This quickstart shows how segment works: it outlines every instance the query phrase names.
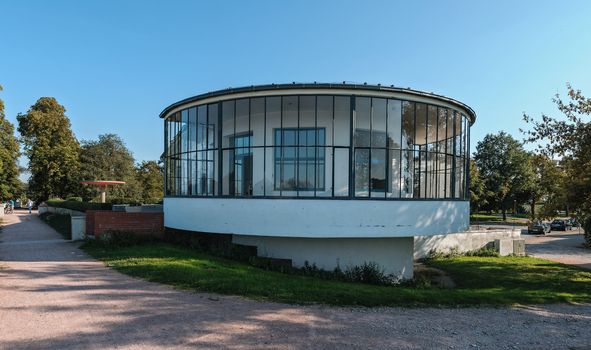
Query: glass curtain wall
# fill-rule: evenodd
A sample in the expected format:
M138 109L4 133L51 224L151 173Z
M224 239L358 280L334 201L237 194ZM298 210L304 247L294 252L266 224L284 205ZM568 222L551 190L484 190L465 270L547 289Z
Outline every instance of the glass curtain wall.
M167 196L284 197L300 197L402 199L467 199L467 168L468 164L469 122L466 116L450 108L423 103L393 99L358 96L307 95L287 95L238 99L191 107L172 114L165 121L165 188Z

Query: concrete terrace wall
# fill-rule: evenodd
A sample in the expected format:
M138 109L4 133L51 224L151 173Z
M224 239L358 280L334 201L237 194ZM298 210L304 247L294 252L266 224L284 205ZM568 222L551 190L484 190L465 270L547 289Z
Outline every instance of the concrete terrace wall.
M359 266L367 262L377 263L386 273L393 274L404 279L410 279L413 275L413 237L389 238L371 238L367 239L353 238L299 238L265 237L233 235L232 242L245 245L256 246L258 255L265 257L291 259L294 267L303 267L306 261L310 264L316 264L319 268L330 271L338 266L342 269L354 266Z
M426 258L432 250L445 253L457 248L459 252L465 252L479 249L490 243L494 243L495 239L517 239L521 237L521 227L514 230L510 229L504 230L471 230L466 232L443 235L425 236L418 236L414 238L414 259Z
M153 234L160 237L164 231L163 222L164 224L164 216L162 212L141 212L135 213L92 210L86 211L86 235L92 235L99 236L106 231L111 231L115 230L122 231L130 231L142 234Z
M190 231L276 237L325 238L374 238L426 236L465 231L469 229L469 201L423 200L401 200L397 201L379 200L263 199L217 198L164 198L165 227Z

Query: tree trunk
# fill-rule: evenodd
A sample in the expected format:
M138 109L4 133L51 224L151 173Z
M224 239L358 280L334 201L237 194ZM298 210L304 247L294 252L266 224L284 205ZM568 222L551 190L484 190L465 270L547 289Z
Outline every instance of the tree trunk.
M506 209L504 205L502 207L502 211L503 221L506 221L507 220L506 213Z
M531 217L532 221L535 220L535 205L536 203L533 199L530 205L530 207Z

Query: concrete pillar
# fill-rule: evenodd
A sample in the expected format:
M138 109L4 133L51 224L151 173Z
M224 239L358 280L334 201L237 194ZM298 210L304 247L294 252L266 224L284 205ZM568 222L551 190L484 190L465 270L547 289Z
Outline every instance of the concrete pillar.
M101 203L105 203L106 201L106 186L102 186L100 187L101 193Z
M82 240L85 238L86 222L86 217L84 216L71 216L71 230L72 238L71 238L73 241Z

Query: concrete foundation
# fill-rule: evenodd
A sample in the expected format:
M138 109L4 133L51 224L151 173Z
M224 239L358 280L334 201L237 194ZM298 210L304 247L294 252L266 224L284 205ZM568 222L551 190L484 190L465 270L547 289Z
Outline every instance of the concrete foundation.
M342 270L349 266L356 266L361 265L365 262L375 262L387 273L394 274L404 279L411 279L413 275L413 237L391 238L299 238L269 237L238 235L233 235L232 242L238 244L257 246L259 256L276 258L291 259L294 267L302 267L307 260L309 264L316 264L319 268L330 271L339 266Z
M452 249L456 249L460 252L465 252L482 248L489 244L494 244L494 240L505 239L511 240L521 238L521 230L472 230L467 232L453 233L445 235L425 236L418 236L414 238L414 258L417 259L427 257L431 251L446 253Z

